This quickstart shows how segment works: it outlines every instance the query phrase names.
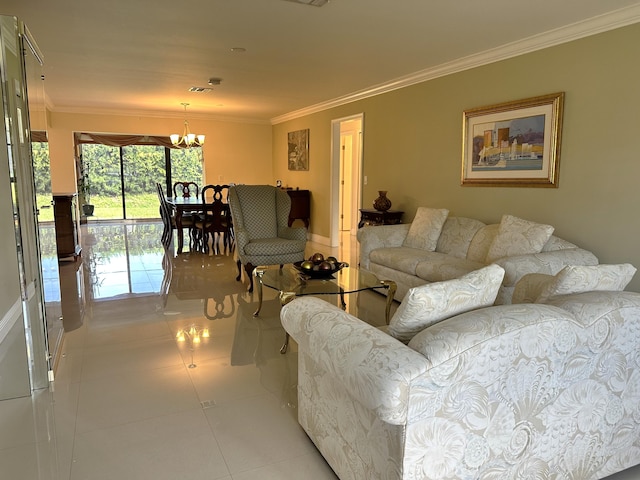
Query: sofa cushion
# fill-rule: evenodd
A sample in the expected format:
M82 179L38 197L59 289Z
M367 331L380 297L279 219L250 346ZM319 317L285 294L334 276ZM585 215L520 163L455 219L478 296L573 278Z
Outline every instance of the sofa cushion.
M382 265L408 274L415 275L417 265L422 261L428 259L432 259L436 256L444 256L444 254L438 254L435 252L431 252L424 250L406 247L386 247L373 250L370 254L370 265L375 264Z
M475 235L485 224L478 220L462 217L453 217L449 216L445 222L437 242L436 251L450 255L459 258L466 258L470 243Z
M439 209L424 207L419 207L409 229L409 231L404 241L403 246L430 251L434 251L437 245L438 239L449 212L447 209Z
M433 324L460 313L483 307L492 305L500 287L505 272L499 265L491 265L453 280L433 283L411 288L394 314L389 324L387 332L398 340L407 343L416 334Z
M498 231L499 224L490 224L479 229L474 236L469 246L466 258L473 261L485 263L486 265L486 259L489 248Z
M516 304L531 303L535 303L543 289L554 279L554 275L539 273L530 273L522 276L522 277L515 285L510 303Z
M483 268L485 264L451 256L452 255L440 254L434 251L433 254L418 263L415 268L415 274L422 279L428 282L439 282L459 278L464 275L473 271Z
M534 303L543 303L552 296L563 295L593 291L623 291L636 273L636 269L632 264L611 265L581 266L572 265L564 267L557 275L550 277L547 282L540 286L541 291Z
M540 253L554 231L554 227L529 221L510 215L503 215L497 234L493 240L487 254L486 262L490 263L500 258L511 256Z

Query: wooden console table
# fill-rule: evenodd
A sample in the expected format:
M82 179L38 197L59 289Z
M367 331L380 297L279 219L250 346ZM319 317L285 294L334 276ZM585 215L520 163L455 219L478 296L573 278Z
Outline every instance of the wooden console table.
M80 254L81 250L79 239L79 231L77 205L77 194L69 194L67 195L54 195L54 216L56 236L57 252L59 259L63 260L70 259L75 261Z
M384 212L373 209L360 209L361 218L357 228L360 228L366 225L390 225L402 223L402 219L403 211L391 210L384 211Z
M288 220L288 226L291 226L296 219L299 219L303 221L306 228L309 229L310 217L310 190L301 190L285 189L291 200L291 208Z

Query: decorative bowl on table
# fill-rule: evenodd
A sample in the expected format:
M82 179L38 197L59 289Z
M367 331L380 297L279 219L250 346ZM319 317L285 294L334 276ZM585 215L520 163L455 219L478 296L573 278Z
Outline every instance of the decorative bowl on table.
M293 266L302 274L311 278L331 278L333 274L338 272L342 269L349 266L347 263L338 261L333 257L328 257L325 259L321 254L315 254L306 260L293 263Z

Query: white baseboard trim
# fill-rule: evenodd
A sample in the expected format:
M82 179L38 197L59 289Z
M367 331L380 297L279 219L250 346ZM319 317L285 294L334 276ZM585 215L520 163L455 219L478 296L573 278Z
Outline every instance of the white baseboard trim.
M331 247L331 245L330 238L328 237L323 236L312 233L308 235L308 240L311 242L319 244L324 246Z

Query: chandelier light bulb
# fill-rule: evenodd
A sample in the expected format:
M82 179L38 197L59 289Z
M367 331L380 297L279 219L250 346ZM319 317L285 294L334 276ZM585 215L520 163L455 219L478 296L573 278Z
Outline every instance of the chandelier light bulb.
M184 106L185 114L185 118L183 132L182 137L178 134L171 134L170 137L171 142L174 146L184 148L188 148L194 146L203 146L205 139L205 135L199 134L197 135L190 132L188 120L186 118L186 109L189 104L187 103L180 103Z

